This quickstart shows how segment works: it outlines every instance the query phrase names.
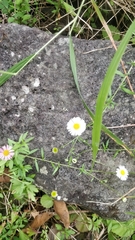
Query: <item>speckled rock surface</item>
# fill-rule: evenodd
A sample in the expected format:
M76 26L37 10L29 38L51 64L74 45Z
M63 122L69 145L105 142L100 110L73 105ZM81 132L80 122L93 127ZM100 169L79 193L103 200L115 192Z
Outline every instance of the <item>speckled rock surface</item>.
M131 211L135 212L135 208L134 199L129 197L126 203L120 200L115 205L110 204L134 187L135 177L135 167L134 158L132 158L124 151L120 151L114 158L115 150L120 148L110 140L109 147L111 150L105 152L101 149L98 154L97 162L91 175L80 174L79 168L91 169L92 157L90 146L91 142L91 127L88 127L82 137L88 143L77 143L74 149L73 158L77 156L78 161L70 168L65 166L71 144L65 145L74 138L67 132L66 127L67 122L73 117L78 116L82 117L88 124L90 119L82 104L77 92L72 75L69 61L68 38L64 37L60 37L46 48L27 66L16 76L9 79L0 89L0 145L6 144L7 138L17 140L21 133L28 131L30 136L35 137L30 147L35 148L44 148L46 160L50 160L63 164L56 173L52 175L53 170L51 164L44 161L39 161L40 172L36 174L35 182L46 191L50 192L55 189L62 198L67 198L70 203L73 202L82 206L105 217L123 220L133 218L125 213ZM99 89L107 68L114 52L109 41L90 41L74 39L74 43L77 61L78 78L82 94L90 109L94 111L95 102ZM0 26L0 70L6 70L18 61L32 53L34 53L50 39L51 35L34 28L32 29L25 26L21 26L14 24ZM119 90L114 99L115 105L113 109L106 109L103 120L105 125L110 127L130 124L134 124L135 120L135 101L133 97ZM119 128L111 129L115 133L127 144L134 148L131 142L133 142L135 131L134 127ZM117 178L115 173L116 169L119 165L124 165L130 173L127 181L122 181ZM131 68L127 62L134 60L135 50L129 46L123 59L125 60L127 69ZM113 94L121 82L121 78L117 75L112 88ZM133 67L130 76L130 80L135 90L135 71ZM59 147L59 154L52 154L52 147ZM101 139L105 141L109 138L103 134ZM127 196L134 196L134 190ZM40 152L36 154L40 158ZM64 147L60 146L67 145Z

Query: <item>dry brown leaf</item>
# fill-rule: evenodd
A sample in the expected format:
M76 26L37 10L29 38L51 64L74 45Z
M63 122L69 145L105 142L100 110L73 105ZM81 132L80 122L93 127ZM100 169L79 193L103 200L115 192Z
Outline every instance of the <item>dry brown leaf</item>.
M32 222L29 227L33 229L37 229L50 219L53 215L53 213L51 212L47 212L40 214L37 216L35 218Z
M0 176L0 181L1 183L5 183L10 182L10 177L8 176L9 172L8 168L7 168L3 171L5 172L1 175ZM5 174L6 174L6 175L5 176Z
M54 209L55 211L59 216L65 227L65 228L69 228L70 225L69 214L67 207L64 201L60 201L54 200Z
M31 216L34 218L39 215L39 212L35 210L34 210L32 211L31 212Z

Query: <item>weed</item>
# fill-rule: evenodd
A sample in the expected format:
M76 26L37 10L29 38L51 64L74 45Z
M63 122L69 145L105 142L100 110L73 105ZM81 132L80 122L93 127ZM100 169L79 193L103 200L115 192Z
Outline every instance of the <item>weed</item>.
M47 0L46 1L46 2L54 6L54 10L52 10L52 13L56 15L57 16L58 15L60 11L62 6L61 1Z
M37 19L30 14L31 11L30 2L29 0L17 0L13 1L9 0L2 0L4 1L0 1L0 9L5 16L6 16L8 23L12 23L12 22L20 24L25 24L31 26L33 26L37 20ZM33 4L37 4L37 2L35 0Z
M60 240L58 239L63 240L67 240L71 237L69 236L73 236L75 233L75 231L71 229L69 229L63 228L61 224L55 224L55 226L58 232L56 235L56 240Z

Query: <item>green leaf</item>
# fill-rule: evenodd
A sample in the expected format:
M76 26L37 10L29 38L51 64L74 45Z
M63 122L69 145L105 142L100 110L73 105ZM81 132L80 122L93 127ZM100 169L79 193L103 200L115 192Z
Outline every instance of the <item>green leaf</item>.
M75 225L78 231L81 232L87 232L91 230L93 225L92 224L92 220L90 218L89 219L85 213L80 213L75 222Z
M28 132L25 133L20 135L19 140L20 144L23 140L24 142L28 134Z
M62 231L63 227L59 224L55 224L55 226L58 231Z
M41 158L44 159L45 157L44 150L45 149L41 148Z
M114 236L114 235L111 231L108 235L108 240L116 240L116 236Z
M53 205L53 201L52 197L51 197L47 195L43 195L40 200L41 205L46 208L51 208Z
M13 17L9 17L8 19L8 23L13 23L15 20L15 18ZM8 76L9 76L9 75L8 74Z
M29 185L28 186L29 190L32 192L38 192L38 189L35 185L31 184Z
M22 0L15 0L15 4L19 5L20 4L24 1Z
M134 233L135 227L135 219L130 220L125 222L119 222L115 220L107 220L107 223L109 223L108 227L111 229L109 230L110 232L111 234L111 232L114 233L120 237L129 237ZM110 225L111 227L111 228L109 227Z
M116 69L116 74L123 78L127 77L126 76L126 74L123 74L121 71L117 70ZM127 75L128 75L128 74L127 73Z
M39 166L37 160L37 159L34 160L35 164L35 166L38 173L39 171Z
M72 214L70 214L70 223L74 222L75 220L78 216L78 214L76 213Z
M112 34L113 38L115 41L119 41L121 36L120 33L121 32L117 29L118 28L112 25L108 25L109 28ZM104 39L109 39L108 35L105 30L104 28L102 31L102 35Z
M13 168L13 160L9 160L6 165L7 166L8 166L10 170Z
M30 151L29 154L30 155L38 151L40 149L34 149Z
M24 15L22 20L23 22L28 20L32 17L31 16L30 14L25 14L27 15Z
M8 4L9 4L7 0L1 0L0 3L0 8L2 11L2 12L6 9L8 9ZM1 3L2 1L2 5ZM4 11L4 13L5 13L5 12Z
M36 201L35 197L35 193L29 190L27 190L28 199L33 201L34 203Z
M26 235L23 231L19 229L19 240L29 240L31 239L27 236L29 235Z
M12 180L11 178L12 186L12 193L16 195L18 200L19 197L20 199L20 197L23 193L25 189L25 187L26 187L24 183L18 180L13 178Z
M11 224L13 224L17 219L19 217L17 212L12 211L11 214Z
M119 65L120 61L130 39L135 28L135 20L134 20L128 30L120 44L109 66L104 79L97 98L96 105L96 109L93 127L92 136L92 141L93 157L95 160L98 151L100 139L102 124L102 120L103 112L106 100L110 89L113 82L116 71ZM96 5L94 0L91 1L95 3L93 4Z
M74 7L64 1L62 1L63 6L67 13L70 14L72 15L70 16L76 16L75 9Z
M0 194L0 198L3 198L3 194L1 192Z
M9 69L8 68L7 72L2 74L2 76L0 76L0 86L1 86L13 75L22 69L30 60L34 55L33 53L32 55L31 55L20 61L13 66Z
M127 88L123 87L121 89L126 93L130 95L135 95L135 92L133 92Z
M129 228L128 224L126 227L126 224L118 223L120 224L113 225L111 231L121 237L130 237L134 232L135 228Z
M7 163L3 160L0 160L0 167L6 164Z
M134 234L131 239L131 240L135 240L135 234Z

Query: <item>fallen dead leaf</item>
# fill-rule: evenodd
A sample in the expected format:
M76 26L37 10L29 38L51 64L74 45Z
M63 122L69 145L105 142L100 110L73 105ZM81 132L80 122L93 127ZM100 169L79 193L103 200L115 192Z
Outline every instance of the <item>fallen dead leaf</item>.
M39 212L35 210L34 210L32 211L31 212L31 216L34 218L39 215Z
M3 171L5 172L1 175L0 176L0 181L1 183L5 183L10 182L10 178L11 179L8 175L9 173L9 169L7 168Z
M37 216L35 218L32 222L29 227L33 229L37 229L50 219L54 214L51 212L45 212L41 214L40 214Z
M55 211L59 216L65 227L65 228L69 228L70 225L69 214L67 207L64 201L62 201L54 200L54 209Z

